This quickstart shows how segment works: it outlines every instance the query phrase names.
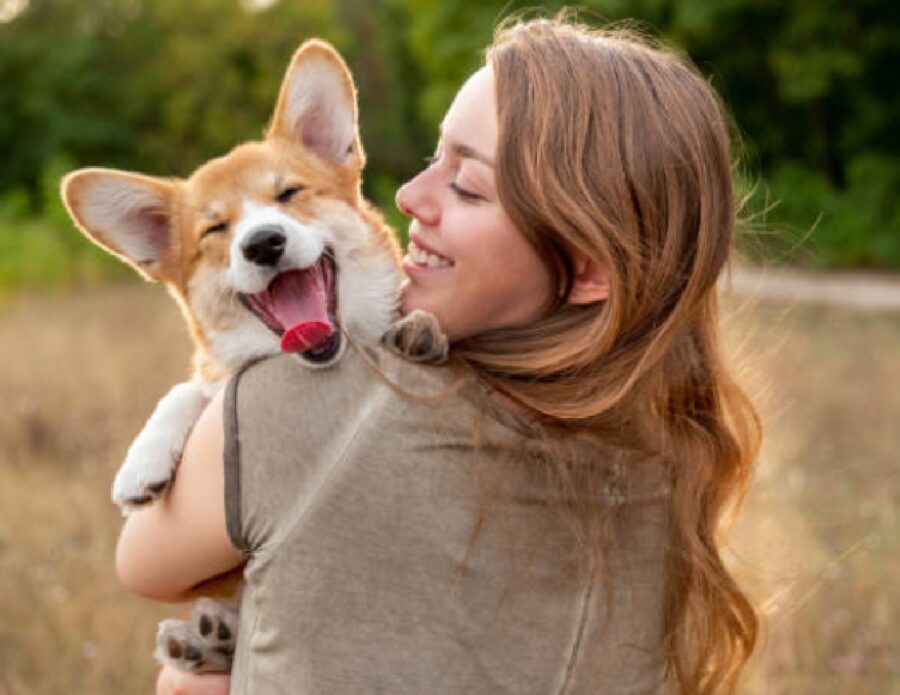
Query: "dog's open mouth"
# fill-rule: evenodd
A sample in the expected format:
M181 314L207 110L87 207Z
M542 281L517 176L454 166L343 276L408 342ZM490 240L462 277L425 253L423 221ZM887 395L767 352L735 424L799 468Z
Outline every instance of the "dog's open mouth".
M327 249L314 265L304 269L288 270L275 277L264 291L254 294L240 294L240 299L266 326L282 338L282 351L300 353L305 359L315 362L325 362L337 354L341 339L337 318L336 267L331 249Z

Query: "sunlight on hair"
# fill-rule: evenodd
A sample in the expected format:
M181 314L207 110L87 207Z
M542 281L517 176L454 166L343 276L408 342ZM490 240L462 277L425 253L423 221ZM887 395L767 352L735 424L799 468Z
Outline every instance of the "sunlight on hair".
M0 0L0 23L8 23L14 20L26 10L29 4L29 0Z

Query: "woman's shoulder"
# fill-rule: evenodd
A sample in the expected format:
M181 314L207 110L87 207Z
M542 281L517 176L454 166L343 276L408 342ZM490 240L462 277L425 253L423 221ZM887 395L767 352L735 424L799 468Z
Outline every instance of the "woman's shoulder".
M338 364L325 368L316 368L305 365L295 355L285 353L265 357L245 364L233 375L228 384L225 397L226 411L239 405L242 412L250 411L265 414L275 409L283 410L286 403L294 403L306 411L321 412L326 403L359 398L366 386L364 379L365 375L351 360L342 359Z
M372 397L387 401L401 399L405 410L414 409L418 406L465 407L471 400L455 398L460 392L469 392L462 379L456 377L448 365L423 365L406 360L379 346L355 344L348 346L338 362L325 367L312 366L292 354L283 353L262 358L245 365L229 380L227 402L236 402L238 395L241 403L252 403L255 409L282 408L285 403L303 403L323 414L339 413L342 407L354 405Z
M331 391L345 386L349 392L355 392L379 382L389 380L399 386L413 388L441 387L452 381L451 370L445 365L423 365L403 359L379 345L354 344L347 347L342 355L334 364L319 366L304 361L293 353L281 353L260 358L243 365L230 381L243 384L257 383L269 390L288 390L326 387Z
M338 363L325 368L312 368L291 354L280 354L246 365L230 382L226 403L233 407L240 403L242 412L252 412L254 417L282 417L287 403L312 410L304 415L308 421L318 418L328 419L365 411L369 422L379 421L384 427L409 429L422 428L443 432L472 432L476 427L483 442L505 448L516 447L534 434L530 424L492 399L488 390L473 376L448 364L422 364L408 360L379 345L355 344L348 347Z

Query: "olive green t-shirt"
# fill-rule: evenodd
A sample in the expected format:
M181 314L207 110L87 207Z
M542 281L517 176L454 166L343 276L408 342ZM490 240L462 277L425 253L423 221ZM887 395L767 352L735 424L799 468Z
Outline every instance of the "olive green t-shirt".
M383 350L367 350L368 360L351 348L334 368L316 370L284 354L252 364L229 382L225 407L226 518L230 540L248 558L231 692L243 695L450 694L500 695L663 692L664 662L661 650L668 491L660 466L649 465L623 495L597 502L617 505L625 520L609 564L615 575L612 615L602 629L608 586L587 576L574 559L572 532L548 504L539 476L527 477L496 498L460 579L456 573L468 545L486 480L505 458L519 456L530 437L528 422L492 407L484 411L482 391L471 383L441 398L430 398L455 381L449 368L411 364ZM371 368L370 360L392 381L421 397L401 395Z

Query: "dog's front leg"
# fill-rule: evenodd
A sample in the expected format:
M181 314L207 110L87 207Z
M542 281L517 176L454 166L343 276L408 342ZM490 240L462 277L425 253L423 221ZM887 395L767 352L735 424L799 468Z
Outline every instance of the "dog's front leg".
M180 458L188 435L206 405L221 385L198 380L176 384L160 401L151 416L128 450L125 460L113 481L112 498L125 514L159 497L172 477L175 468Z

